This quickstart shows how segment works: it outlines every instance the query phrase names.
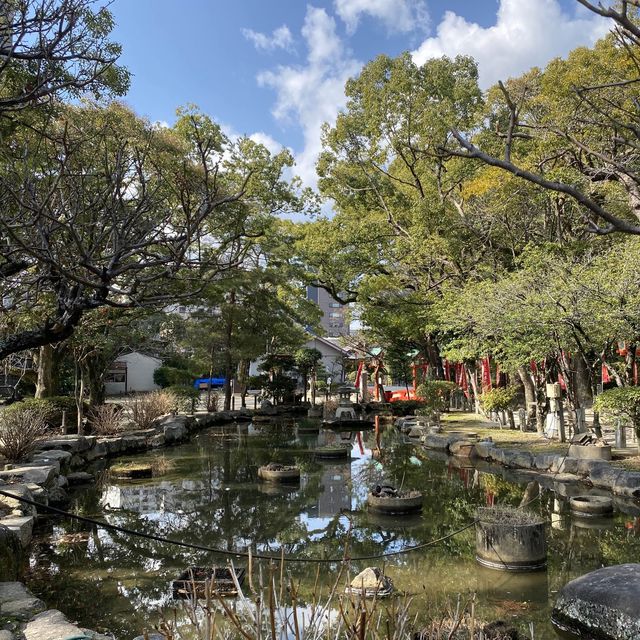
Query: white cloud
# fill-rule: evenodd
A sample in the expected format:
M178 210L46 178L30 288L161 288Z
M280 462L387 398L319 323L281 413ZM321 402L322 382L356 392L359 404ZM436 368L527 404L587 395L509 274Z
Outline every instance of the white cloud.
M487 88L499 80L519 75L534 66L543 66L554 57L566 55L570 50L580 45L590 45L605 34L611 25L608 21L588 12L581 11L572 16L564 13L556 0L500 0L495 26L485 28L468 21L451 11L447 11L437 28L437 35L426 39L412 55L416 64L423 64L427 59L444 55L452 57L458 54L472 55L478 63L481 87Z
M257 50L270 51L277 49L293 50L293 38L289 29L286 25L282 25L274 30L270 36L266 34L254 31L250 29L243 29L242 32L245 38L251 42Z
M389 31L405 33L417 30L426 31L429 24L429 17L426 5L423 0L334 0L334 4L337 15L343 20L349 33L355 33L362 15L368 15L382 21Z
M345 104L344 86L347 79L358 73L362 66L344 46L337 34L335 20L323 9L308 6L302 32L308 51L305 64L295 66L279 66L276 70L263 72L258 75L259 84L273 89L276 93L276 101L272 112L277 119L283 122L293 122L301 127L304 139L304 147L296 156L297 165L295 170L305 183L312 186L316 184L315 162L321 149L320 133L323 122L334 122L338 112Z
M256 132L248 136L251 140L266 147L269 152L273 155L277 154L282 150L284 146L276 140L270 135L263 132Z

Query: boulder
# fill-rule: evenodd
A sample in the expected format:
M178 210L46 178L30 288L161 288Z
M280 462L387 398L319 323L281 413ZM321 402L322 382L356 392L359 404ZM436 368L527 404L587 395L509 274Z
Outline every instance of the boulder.
M90 462L97 459L104 458L108 455L108 451L106 446L103 442L97 441L91 448L84 453L84 456L87 461Z
M78 435L68 435L66 436L60 436L54 439L46 440L39 443L38 447L40 451L53 450L51 449L68 451L72 453L81 453L87 450L91 447L93 441L95 441L95 437L90 437Z
M616 479L613 488L614 494L619 495L628 496L634 498L640 498L640 472L622 472Z
M533 458L532 454L526 451L510 450L505 450L502 463L507 467L529 469L533 468Z
M32 459L41 463L45 463L57 462L60 469L66 469L68 466L72 455L70 451L52 449L50 450L37 452L33 454Z
M15 581L19 577L25 557L21 543L15 532L0 524L0 582L11 581Z
M567 456L556 456L556 457L549 470L553 473L566 473L576 475L578 472L578 459Z
M449 445L459 439L457 436L449 436L429 433L424 438L423 443L426 448L442 451L449 451Z
M35 614L44 610L45 607L42 601L31 594L23 584L19 582L2 582L0 585L0 615L13 617L22 620L28 620Z
M79 628L75 625L71 624L61 612L57 610L49 610L36 615L26 626L23 631L25 640L55 640L77 638L91 638L95 640L108 640L108 637L88 630Z
M175 421L164 425L163 430L165 441L167 443L179 442L183 440L187 437L187 430L183 421Z
M556 458L556 456L552 454L538 454L534 456L533 461L534 468L543 471L547 471L550 469Z
M480 458L485 459L490 459L495 451L495 443L491 441L480 441L475 444L475 455Z
M15 496L15 499L4 495L0 495L0 506L1 506L15 514L28 515L36 515L36 507L25 503L16 498L25 498L29 500L35 500L31 492L26 485L20 484L2 486L2 490Z
M601 461L600 463L591 467L589 474L589 479L594 486L599 488L612 489L615 484L617 479L623 472L621 469L613 467L609 464Z
M582 637L597 638L601 640L635 640L640 637L640 608L638 608L638 595L640 591L640 564L624 564L611 566L596 570L568 583L560 592L552 613L552 620L560 627Z
M0 479L11 482L30 483L36 484L42 486L53 486L58 473L58 464L54 465L39 465L35 466L25 465L16 466L12 469L0 472Z
M9 516L1 519L0 524L15 533L20 542L23 547L27 547L31 540L35 517L30 515L28 516Z

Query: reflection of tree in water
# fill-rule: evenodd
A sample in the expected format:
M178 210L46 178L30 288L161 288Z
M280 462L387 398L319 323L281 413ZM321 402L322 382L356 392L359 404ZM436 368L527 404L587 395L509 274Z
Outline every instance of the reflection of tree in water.
M253 437L219 438L204 433L190 444L166 451L177 467L164 478L81 490L74 497L73 510L86 515L103 514L109 522L143 532L163 535L190 542L237 551L250 545L253 551L311 558L341 558L348 543L348 557L380 554L441 537L471 521L477 505L485 503L487 487L493 488L499 502L519 504L525 494L525 485L425 458L421 453L419 466L415 461L416 450L387 431L383 436L383 454L380 462L361 457L350 462L316 463L310 453L315 442L294 440L290 429L268 429ZM74 521L48 520L49 528L34 548L35 570L29 582L39 596L88 626L110 628L117 636L129 637L133 628L139 630L161 604L168 602L170 581L187 565L226 564L226 558L129 536ZM550 589L598 564L629 561L640 552L640 539L618 524L613 528L598 532L552 531L550 537ZM402 570L406 589L419 594L427 577L444 590L460 589L462 572L474 581L474 535L471 529L431 549L392 558L386 564ZM360 486L382 478L425 493L423 514L411 519L377 519L367 513ZM272 461L300 464L306 471L300 486L284 487L257 483L257 467ZM318 565L290 563L286 569L306 587L314 582ZM545 490L534 508L549 518L554 494ZM331 565L320 565L320 582L329 585L335 574ZM353 571L379 562L354 563ZM338 493L330 500L322 493L329 489ZM105 510L101 499L119 509ZM237 566L246 566L246 559L233 559ZM85 607L86 603L100 602L100 607Z

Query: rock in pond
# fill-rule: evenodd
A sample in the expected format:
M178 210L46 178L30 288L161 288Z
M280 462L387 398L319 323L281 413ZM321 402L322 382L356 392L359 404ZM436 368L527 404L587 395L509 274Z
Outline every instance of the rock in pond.
M553 610L552 619L557 626L580 637L597 638L601 640L635 640L640 637L640 609L638 605L640 590L640 564L630 563L598 569L570 582L561 590Z
M376 567L368 567L355 577L345 589L346 593L357 595L364 595L364 597L383 597L389 595L393 590L393 583L390 578L384 575L382 571Z

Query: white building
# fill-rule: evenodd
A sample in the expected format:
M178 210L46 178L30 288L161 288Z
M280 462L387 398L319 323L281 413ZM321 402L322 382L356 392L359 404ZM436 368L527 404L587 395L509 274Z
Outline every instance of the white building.
M161 359L136 351L131 351L120 356L113 362L105 377L105 390L107 395L120 395L133 392L151 391L160 388L153 381L154 371L162 365Z

